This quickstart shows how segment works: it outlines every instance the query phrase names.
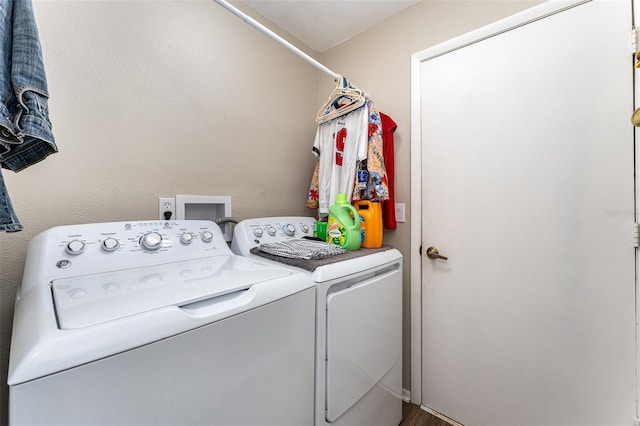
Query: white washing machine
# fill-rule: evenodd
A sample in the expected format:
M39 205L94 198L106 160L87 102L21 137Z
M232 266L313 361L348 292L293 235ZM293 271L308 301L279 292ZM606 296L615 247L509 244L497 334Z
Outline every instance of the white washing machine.
M43 232L30 241L22 284L17 293L9 367L9 423L13 425L287 425L296 426L313 424L315 299L314 282L305 274L232 254L218 226L209 221L171 221L167 222L126 222L62 226Z
M331 260L311 261L300 261L270 256L272 264L282 265L283 260L292 271L303 272L312 279L316 286L316 311L315 426L336 425L387 426L400 424L402 414L402 254L391 247L378 250L364 249L338 256ZM316 220L310 217L273 217L244 220L235 226L232 249L236 253L262 262L265 258L255 252L260 243L269 243L312 236Z

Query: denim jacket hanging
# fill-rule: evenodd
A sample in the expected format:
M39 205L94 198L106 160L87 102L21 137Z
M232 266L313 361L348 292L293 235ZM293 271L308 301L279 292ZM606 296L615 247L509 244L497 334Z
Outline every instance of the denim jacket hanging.
M0 164L2 168L17 172L42 160L57 150L48 113L48 90L41 48L31 0L0 0ZM17 231L23 229L12 208L2 177L0 175L0 231Z

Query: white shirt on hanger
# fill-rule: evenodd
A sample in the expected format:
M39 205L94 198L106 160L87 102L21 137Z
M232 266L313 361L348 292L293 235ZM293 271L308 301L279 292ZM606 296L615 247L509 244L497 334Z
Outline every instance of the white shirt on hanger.
M346 193L348 202L351 202L354 186L356 169L358 160L363 160L367 158L368 127L368 109L366 105L343 116L338 117L330 121L319 125L316 134L312 151L319 157L318 189L319 214L328 213L328 208L335 202L337 193Z

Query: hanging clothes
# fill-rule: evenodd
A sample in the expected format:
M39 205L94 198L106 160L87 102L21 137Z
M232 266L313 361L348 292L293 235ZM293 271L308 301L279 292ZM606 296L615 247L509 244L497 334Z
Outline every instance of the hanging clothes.
M383 148L384 162L387 175L389 198L382 202L383 225L385 229L397 229L395 210L395 200L394 161L394 133L398 126L393 119L384 113L380 112L382 128Z
M0 0L0 164L2 168L17 172L44 159L49 155L58 151L54 138L48 114L48 90L40 43L31 0ZM24 229L13 211L3 179L0 178L0 231L12 232Z
M368 100L367 105L368 110L367 147L367 154L366 161L359 162L357 170L365 172L366 180L362 183L359 178L355 180L354 187L353 200L377 200L381 201L389 199L389 192L387 176L383 152L382 125L380 115L372 100Z
M319 172L319 160L316 155L315 165L309 189L306 203L306 207L310 208L315 209L319 208L319 189L318 184L319 176L318 178Z
M1 171L0 172L0 231L9 232L14 232L21 231L23 228L16 215L5 186Z
M352 198L357 165L358 161L362 161L367 157L368 130L368 111L367 107L361 107L346 114L319 125L316 134L312 151L317 159L316 166L310 187L306 205L313 208L317 205L320 214L327 214L330 205L335 203L337 193L345 193L350 203Z

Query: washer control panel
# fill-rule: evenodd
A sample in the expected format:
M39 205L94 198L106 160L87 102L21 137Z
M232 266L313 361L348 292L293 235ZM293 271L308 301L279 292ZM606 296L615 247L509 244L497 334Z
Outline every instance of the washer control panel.
M244 220L236 224L231 248L234 253L245 256L249 255L251 249L258 246L263 243L271 243L291 239L299 239L305 237L313 237L315 229L315 224L316 220L312 217L279 217L257 218Z
M211 221L197 220L177 220L175 221L136 221L62 226L50 229L33 238L32 244L39 246L48 260L47 267L51 267L60 272L64 270L66 275L83 271L116 270L129 267L134 267L199 258L222 254L232 254L218 225Z

